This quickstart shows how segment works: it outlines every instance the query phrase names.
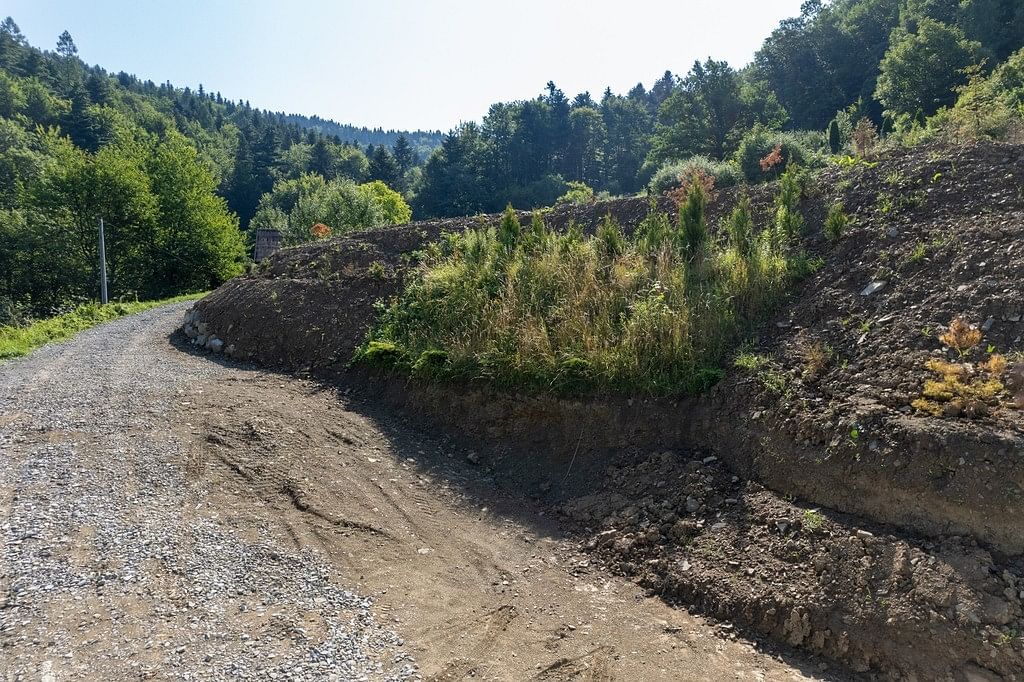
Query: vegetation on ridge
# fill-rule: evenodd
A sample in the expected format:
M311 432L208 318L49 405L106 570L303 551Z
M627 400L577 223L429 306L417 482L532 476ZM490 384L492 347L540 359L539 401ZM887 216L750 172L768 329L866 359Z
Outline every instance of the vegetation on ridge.
M792 279L806 270L806 260L797 250L800 222L793 219L800 193L780 195L779 212L783 217L774 224L755 231L748 201L741 201L717 238L709 232L704 211L709 197L705 179L694 176L681 202L677 224L653 208L631 236L607 216L592 237L572 226L566 233L550 232L537 212L524 227L510 207L497 227L472 229L429 246L422 267L397 300L382 308L379 322L357 354L358 361L399 369L420 377L469 380L482 378L503 386L561 393L601 391L663 395L703 391L721 375L721 364L729 348L779 301ZM798 169L790 166L783 179L794 184Z

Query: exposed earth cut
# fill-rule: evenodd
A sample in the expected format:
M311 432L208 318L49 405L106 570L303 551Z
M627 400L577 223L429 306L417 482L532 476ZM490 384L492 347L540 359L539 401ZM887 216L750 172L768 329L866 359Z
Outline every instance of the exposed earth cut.
M961 366L970 374L995 353L1019 364L1024 344L1024 147L989 143L897 150L880 159L828 168L805 188L801 209L809 227L803 246L821 265L742 348L744 359L707 395L674 400L595 395L570 399L497 393L484 384L426 384L351 366L353 352L375 320L374 303L400 291L420 248L443 233L497 220L495 216L429 222L356 234L283 251L201 301L185 319L184 332L196 348L314 378L474 450L458 471L486 467L510 496L534 496L574 525L592 564L632 577L651 594L719 619L725 627L834 661L845 673L933 680L1024 679L1024 564L1024 403L1011 371L998 398L926 410L914 406L934 377L930 360ZM575 222L590 231L609 212L629 231L650 209L646 199L625 199L554 209L544 217L553 228ZM972 355L960 354L940 338L958 318L981 335ZM840 200L853 222L836 242L821 231L827 208ZM771 219L774 186L750 189L759 225ZM737 190L722 190L711 204L712 225L732 208Z

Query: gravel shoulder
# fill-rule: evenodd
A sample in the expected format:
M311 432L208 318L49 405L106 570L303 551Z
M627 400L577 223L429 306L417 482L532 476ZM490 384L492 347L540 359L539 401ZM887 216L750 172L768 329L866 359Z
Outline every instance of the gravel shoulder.
M815 665L766 653L753 644L644 594L638 587L595 566L574 536L531 500L502 494L492 474L457 444L360 405L318 384L219 362L175 348L171 338L187 306L177 304L115 322L0 367L0 673L4 679L487 679L592 680L637 679L780 680L833 679Z
M0 570L0 677L7 679L200 679L255 678L420 679L397 634L379 623L367 598L348 590L330 564L315 554L282 547L259 529L244 535L225 525L186 478L183 440L175 419L193 385L214 380L220 368L172 350L166 339L187 304L158 309L88 331L69 342L46 347L27 358L0 366L0 528L4 548Z

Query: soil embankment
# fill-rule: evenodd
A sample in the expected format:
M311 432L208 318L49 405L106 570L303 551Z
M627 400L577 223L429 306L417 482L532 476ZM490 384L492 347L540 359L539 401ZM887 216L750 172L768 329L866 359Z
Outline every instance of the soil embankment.
M496 394L485 386L431 386L349 370L348 360L374 318L374 302L399 291L416 251L445 231L459 230L494 217L420 223L283 251L251 275L227 284L198 305L189 332L195 337L222 339L233 356L317 374L457 431L471 430L505 446L508 455L493 463L515 485L530 485L594 531L593 551L659 594L843 662L853 668L924 676L1022 674L1022 552L1024 548L1024 428L1020 411L1008 405L968 414L926 415L910 406L929 378L928 359L950 356L936 336L957 316L981 328L984 349L1013 356L1024 348L1024 150L1016 145L980 144L900 150L877 162L827 170L805 193L803 211L811 228L805 247L824 264L762 328L748 351L758 362L730 373L708 396L679 401L597 397L574 400ZM631 228L647 211L647 201L635 199L553 211L547 221L557 227L574 220L588 230L608 211ZM837 243L828 242L820 231L826 209L841 200L854 221ZM761 224L771 213L771 187L751 190ZM736 192L721 192L711 209L717 217L729 210ZM596 493L591 505L575 499L584 492ZM804 500L799 508L780 495Z

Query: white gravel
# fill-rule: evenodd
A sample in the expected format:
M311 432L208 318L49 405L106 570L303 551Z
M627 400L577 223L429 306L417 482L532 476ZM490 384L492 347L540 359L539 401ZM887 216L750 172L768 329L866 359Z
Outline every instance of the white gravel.
M175 401L187 400L188 391L221 369L215 363L174 350L167 342L188 304L157 309L88 331L69 342L43 348L26 358L0 365L0 591L0 679L279 679L400 680L419 679L415 664L403 651L402 640L375 621L372 602L340 586L343 580L313 554L275 545L270 536L242 537L225 521L204 510L185 478L186 449L167 428Z

